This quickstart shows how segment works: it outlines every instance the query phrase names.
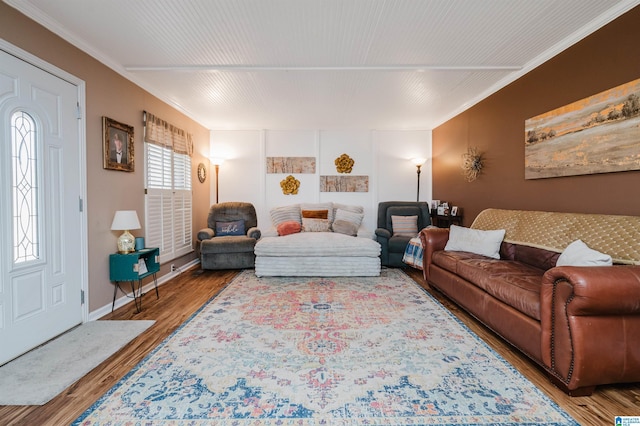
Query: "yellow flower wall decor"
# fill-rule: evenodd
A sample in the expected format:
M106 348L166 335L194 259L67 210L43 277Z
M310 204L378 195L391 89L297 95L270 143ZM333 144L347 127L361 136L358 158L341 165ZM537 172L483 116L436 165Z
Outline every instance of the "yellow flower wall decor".
M300 182L294 176L290 175L280 182L280 186L281 186L283 194L288 195L293 195L297 194L300 186Z
M345 153L340 156L341 157L336 158L334 162L336 166L337 172L342 173L351 173L354 164L354 160L351 158Z

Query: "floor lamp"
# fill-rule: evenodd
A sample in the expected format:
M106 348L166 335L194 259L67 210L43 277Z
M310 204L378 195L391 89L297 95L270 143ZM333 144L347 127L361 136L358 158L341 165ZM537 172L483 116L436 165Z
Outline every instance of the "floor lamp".
M220 165L224 162L224 159L220 158L211 158L211 162L214 166L215 172L215 186L216 200L216 204L220 203L219 202L219 169Z
M410 161L417 166L417 200L415 201L419 202L420 182L421 166L426 162L426 158L414 158Z

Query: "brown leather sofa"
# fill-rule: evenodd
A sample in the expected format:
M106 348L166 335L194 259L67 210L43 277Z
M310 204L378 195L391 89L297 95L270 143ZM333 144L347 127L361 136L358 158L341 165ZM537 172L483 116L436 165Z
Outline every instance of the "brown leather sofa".
M500 249L500 260L467 252L443 251L449 236L449 229L425 229L419 234L424 248L423 271L426 281L545 369L553 382L571 396L590 395L597 385L640 381L640 265L640 217L522 211L489 209L481 212L470 228L486 230L505 229L506 233ZM555 266L558 256L567 245L579 238L591 248L612 256L615 266Z

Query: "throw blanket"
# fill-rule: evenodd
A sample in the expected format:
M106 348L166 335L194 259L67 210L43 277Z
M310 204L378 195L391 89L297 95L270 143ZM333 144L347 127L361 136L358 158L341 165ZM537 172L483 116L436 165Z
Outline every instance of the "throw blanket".
M403 257L402 261L406 264L419 270L423 270L423 249L421 241L419 237L413 237L409 242L406 247Z

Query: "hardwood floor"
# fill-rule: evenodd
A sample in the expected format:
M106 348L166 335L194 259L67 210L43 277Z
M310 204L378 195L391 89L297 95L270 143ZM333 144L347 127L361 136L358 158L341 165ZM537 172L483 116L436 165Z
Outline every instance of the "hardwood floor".
M236 276L236 271L202 271L196 266L160 287L160 299L156 300L153 290L143 297L143 311L137 314L132 302L107 316L103 320L118 319L153 319L157 322L140 336L44 406L0 406L0 425L65 425L73 421L116 383L163 340ZM406 272L439 300L469 327L524 375L583 425L594 425L614 424L614 416L640 416L640 384L598 387L591 397L569 397L550 383L544 373L534 364L439 294L429 289L423 282L421 272L409 268Z

